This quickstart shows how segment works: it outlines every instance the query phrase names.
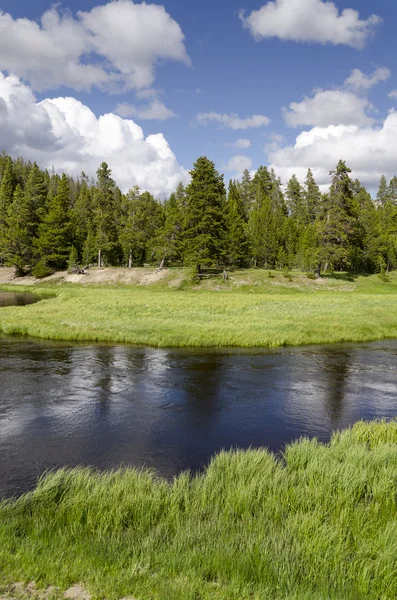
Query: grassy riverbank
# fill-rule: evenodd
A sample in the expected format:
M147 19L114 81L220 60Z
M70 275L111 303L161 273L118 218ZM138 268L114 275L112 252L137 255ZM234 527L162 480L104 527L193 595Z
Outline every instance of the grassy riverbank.
M204 282L199 286L190 285L183 270L172 270L147 285L84 285L56 282L39 284L32 287L14 285L1 288L20 292L27 290L55 296L32 306L2 308L0 315L0 331L7 334L21 334L57 340L108 341L167 347L207 347L224 346L249 347L294 345L342 342L347 341L358 342L397 337L397 277L394 273L388 282L383 282L376 276L351 278L341 275L314 281L295 275L290 282L280 274L269 279L265 271L244 271L233 273L230 281L225 283L220 279Z
M16 500L0 504L0 573L4 574L3 582L34 581L40 586L54 585L63 590L80 581L95 597L111 599L132 596L138 600L322 600L395 599L397 595L396 547L397 531L397 422L357 424L353 429L334 436L327 447L315 441L303 440L288 447L282 461L265 451L223 453L213 460L205 474L195 477L183 475L169 483L146 473L130 470L100 474L86 470L60 471L42 480L35 491Z

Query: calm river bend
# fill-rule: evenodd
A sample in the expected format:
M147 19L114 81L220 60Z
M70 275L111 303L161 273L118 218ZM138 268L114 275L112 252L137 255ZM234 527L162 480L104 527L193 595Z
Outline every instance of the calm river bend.
M59 343L2 336L0 340L0 497L8 497L32 489L37 479L44 471L65 466L90 465L103 469L127 465L152 468L165 477L171 477L187 469L198 471L207 463L212 455L223 448L267 447L273 451L281 450L285 444L302 436L318 437L322 441L328 441L332 430L346 427L360 419L391 418L397 416L397 341L265 350L170 350L94 344Z

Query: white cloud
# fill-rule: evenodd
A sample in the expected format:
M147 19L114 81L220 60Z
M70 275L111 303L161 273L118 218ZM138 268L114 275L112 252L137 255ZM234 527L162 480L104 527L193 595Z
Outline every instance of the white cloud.
M184 44L184 35L178 23L172 19L163 6L143 3L137 5L131 0L115 0L105 5L96 7L89 12L79 12L75 18L69 13L61 14L56 6L43 14L39 23L28 19L13 19L11 15L0 11L0 69L17 75L31 82L33 88L40 91L56 88L63 85L79 90L88 90L95 86L113 92L128 89L144 89L151 86L155 77L155 66L158 61L173 60L190 63Z
M31 90L15 76L6 77L0 72L0 128L4 149L13 156L20 155L27 159L35 160L42 166L77 175L84 171L93 177L100 163L105 160L112 169L114 178L122 189L126 190L134 185L138 185L156 195L166 195L172 191L180 180L188 182L188 174L178 163L167 141L161 133L145 137L142 129L134 121L124 119L112 113L103 115L98 118L89 108L73 98L55 98L37 102Z
M165 104L157 99L155 99L149 104L143 107L136 107L127 103L118 103L115 109L115 113L122 117L136 117L143 120L164 120L176 116Z
M223 114L212 112L208 112L206 113L201 113L196 116L197 120L200 124L207 125L209 121L219 122L222 126L230 128L234 130L245 130L251 128L256 128L266 126L270 123L270 119L268 117L261 115L256 115L246 118L241 118L236 114Z
M326 127L330 125L370 125L374 120L367 114L374 110L374 106L370 103L368 99L359 97L351 92L347 91L333 90L326 91L322 90L315 90L315 94L312 98L306 97L300 103L292 102L288 108L283 108L283 117L287 124L292 127L302 126L313 126Z
M386 67L378 67L370 76L366 75L359 69L354 69L349 77L345 81L345 86L352 88L355 92L367 91L379 83L387 81L391 75L391 71Z
M231 145L237 148L242 149L249 149L247 148L251 147L251 142L249 139L243 138L241 138L237 140L232 144Z
M227 172L233 173L236 178L240 177L243 174L244 170L250 170L252 166L252 160L248 157L244 155L237 155L232 157L224 167L224 170Z
M397 96L397 90L392 90L392 91L388 93L388 97L391 98L395 98L396 100Z
M334 2L319 0L277 0L266 3L262 8L252 11L247 17L243 12L240 16L244 25L256 39L277 37L283 40L288 40L297 42L328 43L336 45L342 44L356 48L362 48L374 32L377 25L382 21L380 17L372 15L366 20L360 19L359 13L355 10L348 8L340 13Z
M294 145L275 149L268 156L270 164L285 183L295 173L303 183L308 167L312 169L319 184L325 186L329 185L329 171L334 169L340 159L345 160L348 166L352 168L354 176L370 188L376 188L382 173L390 178L397 173L397 112L391 111L380 127L370 126L361 127L356 125L331 125L327 127L315 127L309 131L303 132L297 137Z

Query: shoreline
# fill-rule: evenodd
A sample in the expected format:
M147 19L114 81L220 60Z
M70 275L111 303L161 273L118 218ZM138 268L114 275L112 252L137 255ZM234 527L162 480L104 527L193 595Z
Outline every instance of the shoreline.
M121 598L190 600L195 597L205 600L245 600L270 597L280 600L342 597L346 600L359 598L394 600L397 593L397 575L394 567L396 514L394 483L397 471L397 421L361 422L342 432L335 432L329 444L303 438L287 447L281 459L263 450L222 452L214 457L204 473L193 477L185 473L168 482L147 471L128 469L99 473L89 469L59 470L40 480L35 490L16 499L0 502L0 569L3 573L2 590L16 581L37 582L37 597L45 597L45 589L56 590L58 597L77 584L94 597L115 600Z

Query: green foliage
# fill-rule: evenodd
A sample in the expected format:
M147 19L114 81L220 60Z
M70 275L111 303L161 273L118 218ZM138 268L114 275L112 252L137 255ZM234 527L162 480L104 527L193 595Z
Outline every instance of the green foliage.
M69 257L68 262L68 272L70 273L75 271L75 270L80 268L79 263L79 259L78 252L75 246L72 246Z
M281 459L264 450L222 452L214 458L201 476L183 474L168 483L151 473L128 469L99 473L89 469L62 470L43 477L33 493L0 504L0 568L4 582L37 581L40 586L55 585L63 590L80 581L94 597L113 599L124 597L182 600L254 600L258 599L291 600L394 600L397 596L397 573L395 567L396 518L395 483L397 475L397 423L357 423L352 429L335 434L327 446L315 440L303 439L287 447Z
M230 181L226 209L226 251L227 263L232 266L243 266L247 261L248 249L248 245L246 233L245 208L243 199L235 182Z
M42 257L34 267L32 270L32 275L37 278L43 278L47 277L53 273L53 269L49 266L46 259Z
M0 265L14 265L20 275L42 260L52 269L65 269L71 250L75 246L83 265L124 266L136 267L147 264L158 264L169 267L187 265L200 269L250 266L297 269L312 275L346 269L352 272L378 272L378 257L383 257L387 273L397 268L397 176L389 181L382 177L375 202L359 181L351 181L349 168L341 160L333 173L329 193L322 195L310 168L303 186L294 175L288 183L285 198L281 182L274 170L261 165L253 177L245 170L241 181L231 181L227 196L223 179L208 158L202 157L197 160L191 173L191 182L186 190L181 182L168 199L163 202L135 186L125 195L119 190L106 163L100 165L95 183L83 173L77 178L41 170L36 163L31 164L20 158L14 160L3 153L0 157ZM17 189L16 213L11 215Z
M194 167L190 174L192 179L186 190L186 216L184 237L185 241L184 258L186 264L197 265L200 271L201 266L209 267L223 262L225 255L225 234L226 226L224 210L226 194L223 178L216 170L214 163L202 156L194 163Z
M40 258L40 262L47 265L51 270L61 270L66 267L71 245L72 237L71 223L69 211L69 198L70 190L68 180L64 173L57 187L57 194L51 198L48 204L48 211L39 226L38 231L38 238L36 244L37 252Z

